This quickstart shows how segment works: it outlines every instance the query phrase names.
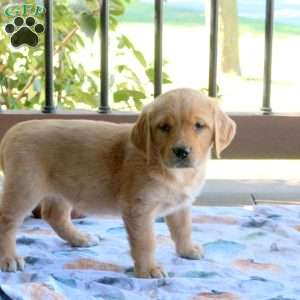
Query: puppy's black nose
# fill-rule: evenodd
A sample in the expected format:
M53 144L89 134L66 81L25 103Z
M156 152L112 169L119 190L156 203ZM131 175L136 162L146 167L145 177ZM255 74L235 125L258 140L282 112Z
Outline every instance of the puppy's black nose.
M180 145L180 146L173 147L173 152L177 158L182 159L184 159L188 157L190 153L191 150L190 147L188 147L184 145Z

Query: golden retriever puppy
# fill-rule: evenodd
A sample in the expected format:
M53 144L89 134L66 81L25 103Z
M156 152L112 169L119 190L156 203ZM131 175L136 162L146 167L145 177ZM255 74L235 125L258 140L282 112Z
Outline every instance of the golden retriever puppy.
M177 89L161 95L152 103L146 106L134 125L82 120L37 120L20 123L9 130L4 137L1 143L0 153L1 165L5 175L3 194L0 209L0 267L2 271L15 271L24 269L24 260L16 253L16 230L26 216L41 202L42 208L42 215L60 237L76 247L87 247L100 243L96 237L79 232L71 222L70 213L73 208L95 215L121 213L127 231L136 275L140 277L162 277L166 275L163 269L155 260L155 237L152 224L157 216L165 216L178 255L192 259L199 259L203 254L201 247L194 244L191 238L191 224L190 207L196 197L200 193L204 180L206 164L214 143L217 155L229 145L235 134L235 123L208 97L192 89Z

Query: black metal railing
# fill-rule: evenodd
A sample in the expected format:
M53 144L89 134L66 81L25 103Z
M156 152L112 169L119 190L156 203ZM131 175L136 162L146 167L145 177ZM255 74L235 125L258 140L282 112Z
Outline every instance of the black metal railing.
M51 0L45 0L44 4L46 12L45 19L45 51L44 55L45 59L45 102L44 106L42 110L45 113L53 113L55 110L54 100L53 85L53 54L54 56L53 47L53 4Z
M214 97L218 96L217 95L217 67L218 45L218 11L219 1L217 0L213 0L211 1L210 12L210 38L209 43L210 41L209 48L209 77L208 90L209 96Z
M265 58L264 65L264 80L263 99L263 103L261 111L266 114L271 113L272 109L271 108L271 90L272 56L273 29L274 4L274 0L267 0L266 3L265 29L265 53L264 60Z
M101 11L100 15L101 21L101 37L101 82L100 103L98 111L101 113L107 113L111 111L109 103L109 67L108 54L109 48L108 44L109 32L109 0L101 0ZM274 0L266 0L265 25L265 40L263 98L261 111L265 114L271 113L271 78L272 56L273 23L274 7ZM46 98L44 107L42 111L45 113L51 113L55 112L55 107L53 93L53 40L52 33L53 29L52 10L52 0L44 0L46 15L45 21L46 25L45 36L45 66L46 70L45 85ZM218 0L211 0L210 14L209 67L209 78L208 87L209 95L213 97L217 97L217 68L218 46ZM154 6L155 12L155 18L154 22L155 26L154 71L154 96L158 96L162 91L162 67L163 51L162 47L163 35L163 0L155 0Z
M101 44L101 80L100 84L101 84L100 100L99 113L105 113L110 112L109 99L109 95L108 91L109 87L109 64L108 60L109 40L109 0L100 0L101 5L100 20L101 28L100 32L101 32L100 38Z
M155 52L154 59L154 68L155 72L154 77L154 95L155 97L162 93L162 88L162 43L163 21L163 0L155 0L155 33L154 54Z

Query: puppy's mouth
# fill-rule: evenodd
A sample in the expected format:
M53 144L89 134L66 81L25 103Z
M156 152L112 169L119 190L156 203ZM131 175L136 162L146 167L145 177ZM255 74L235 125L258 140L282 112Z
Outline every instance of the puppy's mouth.
M179 168L177 169L184 168L192 168L194 167L194 163L189 159L185 159L181 160L169 160L169 161L165 163L168 168Z

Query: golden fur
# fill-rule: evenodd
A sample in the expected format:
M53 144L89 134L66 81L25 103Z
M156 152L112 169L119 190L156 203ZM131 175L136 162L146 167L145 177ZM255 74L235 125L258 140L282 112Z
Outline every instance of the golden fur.
M153 221L157 215L165 216L179 256L197 259L202 256L201 247L193 244L191 238L191 228L190 205L199 194L204 181L206 163L210 155L211 148L214 143L218 155L228 146L235 134L235 124L211 99L191 89L177 89L161 95L152 103L145 107L138 120L134 125L82 120L39 120L20 123L9 130L1 142L0 151L0 158L5 177L4 187L0 211L0 270L5 271L14 271L24 268L24 260L16 254L15 236L17 228L34 207L41 203L43 217L53 228L59 236L74 246L92 246L100 241L95 237L79 232L71 222L70 213L73 208L92 214L121 214L127 231L136 273L138 277L161 277L166 275L163 269L154 258L155 240L153 229ZM190 152L176 154L175 149L179 145Z

